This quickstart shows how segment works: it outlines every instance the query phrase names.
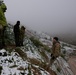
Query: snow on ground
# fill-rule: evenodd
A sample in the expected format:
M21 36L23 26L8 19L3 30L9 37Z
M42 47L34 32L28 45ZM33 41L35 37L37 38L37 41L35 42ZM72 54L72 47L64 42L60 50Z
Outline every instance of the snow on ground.
M26 60L26 61L23 60L18 53L13 51L10 55L7 54L9 54L5 49L1 49L3 50L0 50L0 68L2 65L3 70L2 68L2 72L1 75L22 75L24 72L24 75L28 75L31 71L31 75L35 75L33 71L32 72L32 68L30 72L28 68L29 68L29 65L31 69L31 65L34 65L32 64ZM52 64L52 68L57 74L58 75L73 75L72 71L70 69L68 63L65 61L66 60L60 57L54 62L53 66ZM35 58L43 61L43 60L39 52L37 47L34 45L33 44L30 40L29 38L25 37L24 43L25 47L21 47L20 49L24 51L27 55L28 58ZM43 33L37 36L41 37L39 38L41 42L51 47L52 45L51 46L52 41L50 40L50 36L47 35ZM67 52L71 52L69 51L74 50L74 48L70 45L66 43L61 42L61 45L63 45L63 49L67 51ZM37 68L38 68L39 72L42 74L40 75L49 75L49 73L43 69L39 68L38 67L40 66L37 67L37 65L34 66ZM46 52L45 52L48 57L50 58L50 52L49 54ZM8 33L10 31L9 29ZM12 33L12 30L11 31ZM14 39L12 41L15 39L11 38Z
M58 57L52 66L52 68L57 74L58 75L73 75L73 73L69 66L69 64L61 57L59 57L59 59Z
M13 52L10 57L9 55L6 56L0 56L0 67L1 65L3 69L1 75L11 75L9 74L15 75L13 74L19 75L20 74L20 70L16 69L21 66L24 67L28 67L28 63L27 65L28 62L27 61L23 61L21 57L19 55L18 56L16 52ZM1 52L5 52L7 50L2 49Z
M24 44L26 45L25 49L22 50L27 54L27 57L34 58L38 59L43 61L43 60L39 52L37 47L34 45L33 44L29 39L25 38L25 40ZM25 50L26 49L28 50Z
M67 50L74 50L74 48L69 47L65 46L63 47Z
M52 45L52 42L50 40L42 38L39 39L41 42L42 43L45 45L49 46L51 49Z
M22 75L23 72L25 74L23 75L28 75L29 73L29 68L28 70L29 64L32 64L26 60L27 61L25 61L21 58L17 52L11 52L11 54L10 55L2 56L4 55L0 56L0 66L2 66L2 71L1 75ZM32 58L37 58L35 59L39 58L40 59L41 58L37 52L34 53L36 54L32 54L32 53L33 52L29 51L27 52L26 52L29 57ZM49 75L49 73L47 71L38 69L41 71L38 71L42 74L40 75ZM3 52L7 52L8 53L5 49L3 49L1 50L2 54ZM34 75L32 69L31 71L31 75ZM38 54L38 55L37 56L37 54ZM35 65L35 67L36 67L36 66ZM31 68L31 67L30 66L30 68Z
M26 52L27 56L27 57L34 58L42 60L41 56L37 53L39 52L34 51L34 53L30 52L32 51L28 51Z

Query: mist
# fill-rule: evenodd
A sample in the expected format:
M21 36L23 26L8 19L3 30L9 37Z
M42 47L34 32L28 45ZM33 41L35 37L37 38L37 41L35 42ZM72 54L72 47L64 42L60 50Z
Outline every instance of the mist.
M37 31L41 31L46 32L50 34L60 34L64 33L65 35L65 33L73 31L74 33L76 30L75 30L76 28L76 0L4 0L5 3L7 7L7 10L5 14L8 22L13 22L14 25L18 19L19 20L22 22L20 23L32 29Z

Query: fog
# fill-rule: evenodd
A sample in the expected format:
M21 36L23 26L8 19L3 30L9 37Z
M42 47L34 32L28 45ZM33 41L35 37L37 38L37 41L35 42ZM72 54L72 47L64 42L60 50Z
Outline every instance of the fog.
M43 31L48 33L53 34L65 33L71 31L75 32L76 28L76 0L4 0L5 4L7 5L7 9L6 14L5 13L8 22L13 22L14 25L18 19L19 20L22 22L20 23L34 30L39 31Z

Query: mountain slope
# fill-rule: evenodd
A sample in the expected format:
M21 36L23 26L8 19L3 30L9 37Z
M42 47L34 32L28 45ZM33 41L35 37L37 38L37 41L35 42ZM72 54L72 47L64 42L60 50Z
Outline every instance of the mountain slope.
M6 30L6 35L7 35L5 40L6 42L6 48L1 50L0 51L0 67L1 75L74 75L67 61L68 61L69 56L72 55L73 51L75 51L75 46L62 42L61 43L61 56L58 58L57 59L49 69L47 69L47 64L48 64L51 57L50 55L51 53L51 48L52 44L51 44L52 42L50 36L48 36L48 35L44 33L40 33L32 31L27 29L26 31L26 35L24 39L24 46L20 47L15 47L14 38L13 30L13 26L12 25L8 25L7 29Z

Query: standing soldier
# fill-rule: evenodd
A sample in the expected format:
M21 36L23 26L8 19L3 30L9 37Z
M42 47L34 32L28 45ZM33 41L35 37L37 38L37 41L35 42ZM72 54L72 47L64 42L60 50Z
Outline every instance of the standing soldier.
M58 37L54 37L53 39L53 43L51 56L50 63L49 65L53 65L52 64L56 59L56 58L60 56L61 48L59 40L58 42Z
M20 33L20 46L23 46L23 42L25 35L25 29L27 29L23 26L21 26Z
M14 34L16 47L19 46L20 46L20 29L19 24L20 26L20 21L16 21L18 22L14 25Z
M5 38L4 35L5 29L7 25L7 23L6 18L4 13L6 12L7 8L5 4L4 5L3 0L0 0L0 49L2 49L5 45L5 40L4 42Z

